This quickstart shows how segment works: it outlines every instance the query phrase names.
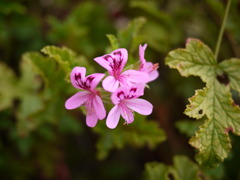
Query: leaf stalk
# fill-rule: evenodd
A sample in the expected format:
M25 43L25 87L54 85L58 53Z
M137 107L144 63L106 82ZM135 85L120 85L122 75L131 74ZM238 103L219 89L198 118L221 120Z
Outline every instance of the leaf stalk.
M232 0L228 0L228 2L225 10L224 17L221 27L218 37L217 43L216 46L214 55L216 59L218 58L219 50L220 50L220 46L221 44L224 31L227 20L227 19L229 12L230 7L232 2Z

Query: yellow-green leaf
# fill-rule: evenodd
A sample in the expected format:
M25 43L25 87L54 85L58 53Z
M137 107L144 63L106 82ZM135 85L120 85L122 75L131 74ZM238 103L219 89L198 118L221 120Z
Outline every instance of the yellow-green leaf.
M198 154L196 158L199 163L207 167L214 167L218 165L227 157L231 147L231 143L228 132L231 131L236 135L240 135L240 107L234 104L230 91L231 88L239 92L240 88L240 70L239 72L240 63L240 59L234 59L226 60L218 64L216 59L215 59L211 50L199 40L193 39L189 39L185 49L178 49L170 52L166 58L166 64L173 68L177 69L183 76L198 76L206 83L206 87L196 91L194 96L189 99L190 104L186 107L185 114L190 117L198 119L203 118L205 119L204 123L191 139L189 143L194 147L198 149Z

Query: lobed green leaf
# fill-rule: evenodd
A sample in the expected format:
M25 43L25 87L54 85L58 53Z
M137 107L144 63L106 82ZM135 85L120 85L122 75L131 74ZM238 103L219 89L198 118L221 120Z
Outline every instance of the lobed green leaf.
M178 155L174 157L172 166L168 166L162 163L152 162L146 164L145 167L145 168L146 180L158 180L156 179L167 180L173 179L178 180L200 180L200 174L201 172L199 167L193 162L186 157L181 155Z
M209 77L214 77L214 69L216 65L217 61L216 61L212 52L209 48L200 41L195 39L188 39L185 49L178 49L170 52L166 58L165 61L167 65L171 68L177 69L181 74L183 76L189 76L191 75L198 76L205 82L206 82L210 81Z
M177 69L183 76L189 76L191 75L198 76L206 83L206 87L196 91L194 96L189 99L190 104L187 107L184 113L190 117L198 119L204 118L205 122L190 140L189 142L193 147L197 148L199 152L196 158L199 163L207 167L214 167L218 165L226 158L231 148L231 144L228 132L231 131L236 135L240 135L240 110L239 106L235 105L231 96L230 89L231 88L239 92L240 82L240 74L238 70L240 66L240 59L234 59L226 60L218 64L211 50L199 40L193 39L189 39L185 49L180 49L170 52L166 58L166 64L173 68Z
M222 70L222 74L220 76L226 79L227 80L225 80L228 85L229 82L230 87L238 92L240 92L240 72L239 74L240 66L240 59L234 58L230 58L232 59L221 61L223 62L219 63L219 66Z
M55 46L45 46L41 51L45 54L49 56L49 57L54 59L60 64L63 69L67 72L71 71L70 66L70 62L71 64L74 60L76 56L76 54L71 50L65 47L59 48Z

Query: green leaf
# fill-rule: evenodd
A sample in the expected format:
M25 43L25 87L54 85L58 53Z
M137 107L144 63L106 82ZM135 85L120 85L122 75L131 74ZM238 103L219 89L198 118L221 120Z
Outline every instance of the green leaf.
M190 120L179 120L181 121L177 121L176 124L175 124L178 129L181 133L187 135L185 136L189 137L193 136L195 132L198 128L202 122L201 120L196 121Z
M35 129L39 122L35 121L33 117L36 113L40 112L44 108L44 104L39 93L39 90L42 84L42 83L41 79L37 76L37 73L33 70L31 59L25 58L24 59L24 55L20 65L21 73L21 77L19 78L18 85L18 98L20 102L17 112L18 123L17 123L19 134L24 135L25 135L30 131L34 129Z
M74 59L76 56L76 54L71 50L65 47L60 48L53 46L45 46L41 51L45 54L57 61L66 72L67 72L71 71L70 66L74 61Z
M26 13L27 10L26 7L19 2L15 2L7 1L5 2L1 2L0 5L0 16L1 14L5 15L9 15L14 13L18 14L22 14Z
M170 68L174 68L178 70L181 74L182 76L186 76L186 77L191 75L198 76L205 82L211 81L215 74L215 66L217 62L214 57L213 53L212 52L208 47L198 40L192 39L188 39L188 41L186 45L186 49L178 49L170 52L166 58L165 62ZM213 77L211 78L208 77Z
M170 180L169 176L168 178L169 171L169 167L163 164L163 163L154 162L150 162L145 165L145 179L148 180Z
M178 180L196 180L201 179L199 174L201 172L198 166L186 157L181 155L179 155L174 157L172 166L168 166L162 163L152 162L146 164L145 167L146 171L145 169L146 180L169 180L173 179Z
M10 108L12 105L14 100L17 96L17 91L16 87L17 81L16 75L14 73L9 67L2 63L0 63L0 111L5 110L3 109Z
M99 140L97 144L98 153L97 154L98 159L105 159L107 156L110 150L114 148L122 149L125 145L130 145L134 147L141 147L145 145L146 145L150 148L154 148L158 144L164 141L166 138L164 131L158 127L156 123L152 121L147 122L144 118L143 116L136 114L135 116L135 120L134 124L128 125L123 125L119 124L117 128L113 130L108 129L104 123L99 123L93 130L99 134L101 135Z
M79 53L81 53L88 57L92 58L94 55L99 54L104 51L105 47L109 44L106 40L105 35L110 32L114 32L113 25L113 21L109 21L109 15L106 10L106 6L101 3L97 3L92 1L84 1L86 2L77 3L64 19L60 19L55 16L50 16L48 19L48 23L52 29L48 33L49 39L56 43L60 43L72 48Z
M220 77L225 78L222 80L226 79L226 83L228 83L230 79L230 86L232 89L237 91L240 92L240 72L239 74L240 66L240 59L234 58L220 62L219 65L222 70L223 70L223 74L220 75Z
M111 46L112 51L117 49L120 48L119 45L119 43L117 39L114 35L111 34L107 34L107 38L109 39Z
M182 180L182 179L187 180L191 180L198 179L200 180L200 177L198 175L199 170L198 166L186 157L184 156L175 156L173 161L174 165L175 166L171 168L173 173L173 176L175 176L175 179Z
M226 158L231 148L231 144L228 132L231 131L236 135L240 135L240 110L239 106L234 105L229 86L230 87L235 90L239 91L240 82L239 63L240 59L234 59L226 60L218 64L216 59L215 59L211 50L199 40L193 39L189 39L185 49L180 49L170 52L166 58L166 64L173 68L177 69L183 76L189 76L191 75L198 76L206 83L206 87L196 91L194 96L189 99L190 104L186 107L185 114L190 117L198 119L203 118L205 119L204 123L191 139L189 143L194 147L198 149L199 152L196 158L199 163L207 167L214 167L218 165Z
M62 48L54 46L45 46L41 51L45 54L47 55L58 63L66 74L67 78L73 67L78 66L87 67L88 69L88 73L90 73L94 72L94 69L92 65L91 67L89 63L87 60L84 56L77 56L77 54L69 48L63 47Z
M143 1L133 0L135 1L131 1L130 4L131 7L138 8L142 11L142 10L145 11L155 17L162 23L168 26L168 28L171 21L171 19L168 14L163 11L160 11L158 8L158 3L153 1Z
M29 52L31 53L26 53L24 54L22 59L26 61L29 61L30 65L35 73L36 74L40 75L44 82L45 84L43 85L48 87L47 88L51 86L50 83L55 80L55 81L58 79L59 75L56 77L57 71L56 62L44 56L37 52ZM54 88L58 82L55 82L55 84ZM46 67L47 64L47 69ZM56 73L53 73L54 72Z
M21 76L19 79L17 92L17 97L19 100L19 105L16 112L18 121L17 120L17 125L18 133L23 136L28 135L31 131L35 130L42 125L46 123L54 124L60 127L61 131L81 130L80 127L76 127L76 123L73 119L64 108L64 103L67 97L71 95L75 92L73 87L68 89L69 85L64 79L68 74L70 72L65 72L66 69L61 64L64 58L67 59L67 63L75 61L69 56L67 52L61 52L61 49L55 48L53 47L49 49L58 52L60 52L59 56L53 57L47 57L37 52L25 53L23 56L21 63ZM62 124L65 124L68 119L68 126ZM64 109L60 112L59 109Z
M143 39L143 38L139 33L141 29L146 22L146 19L142 17L140 17L133 20L128 24L127 28L120 31L119 32L117 36L117 37L119 41L120 47L123 47L129 50L130 53L128 54L132 54L137 47L138 49L139 44L142 43Z

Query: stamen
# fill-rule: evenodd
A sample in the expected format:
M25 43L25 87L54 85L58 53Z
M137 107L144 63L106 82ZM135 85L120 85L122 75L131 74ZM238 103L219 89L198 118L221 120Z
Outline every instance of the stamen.
M154 63L156 64L153 64L152 69L152 71L157 70L159 68L159 64L158 63Z

